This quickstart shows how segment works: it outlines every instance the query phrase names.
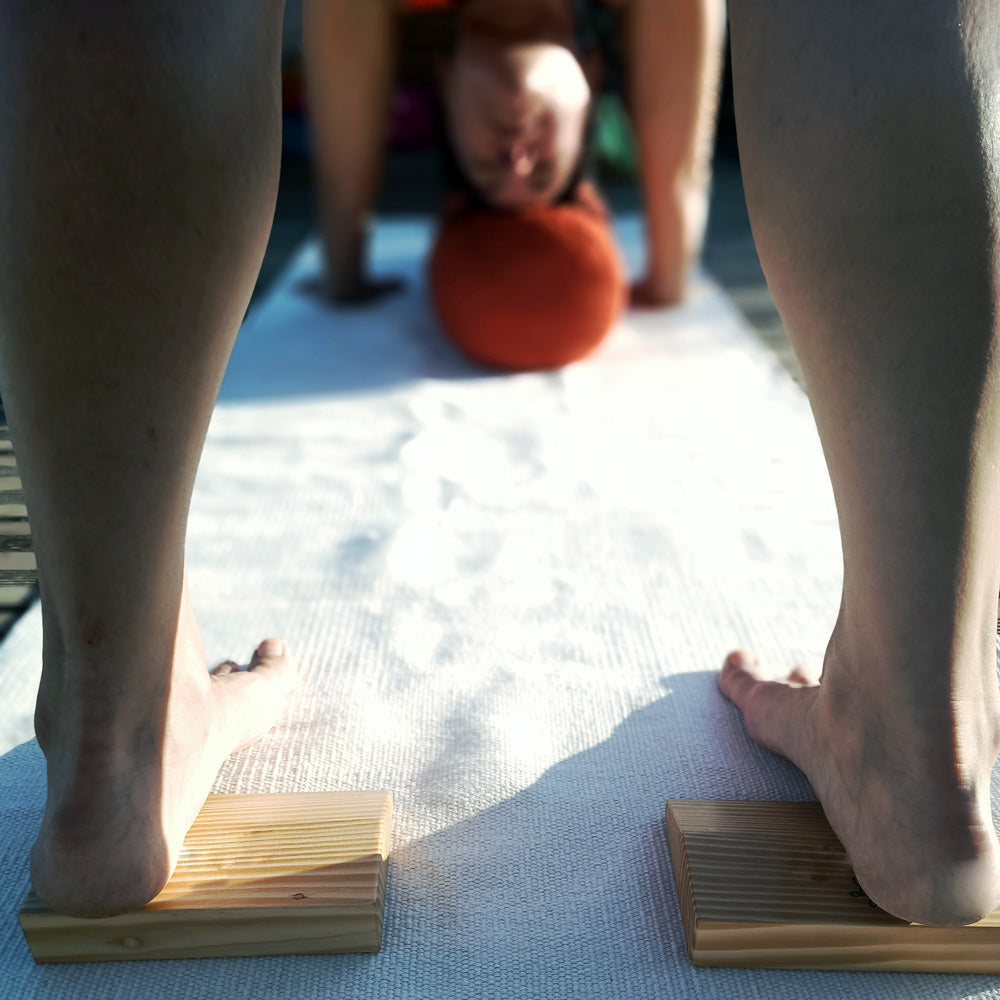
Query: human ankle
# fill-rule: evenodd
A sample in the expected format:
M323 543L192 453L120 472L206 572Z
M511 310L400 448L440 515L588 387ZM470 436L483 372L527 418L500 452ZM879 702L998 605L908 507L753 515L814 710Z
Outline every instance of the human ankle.
M858 753L870 754L870 741L876 738L885 748L887 766L899 750L898 768L910 771L918 759L923 779L939 788L970 789L988 780L989 771L1000 752L1000 691L997 686L995 646L990 642L990 650L953 652L920 635L891 635L887 629L875 642L862 638L864 630L847 628L842 616L831 638L824 663L822 706L817 718L829 738L842 745L853 744Z

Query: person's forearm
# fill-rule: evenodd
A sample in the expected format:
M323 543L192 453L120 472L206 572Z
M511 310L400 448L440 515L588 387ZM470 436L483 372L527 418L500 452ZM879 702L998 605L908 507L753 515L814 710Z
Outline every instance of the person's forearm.
M330 290L336 298L349 298L364 281L368 221L379 187L393 74L396 11L393 0L306 0L304 11L304 49L322 230L329 269Z
M711 158L717 107L725 26L725 10L722 0L631 0L626 18L627 48L629 60L629 107L638 143L646 207L647 247L648 256L644 281L652 298L665 303L680 300L691 264L700 252L707 216Z

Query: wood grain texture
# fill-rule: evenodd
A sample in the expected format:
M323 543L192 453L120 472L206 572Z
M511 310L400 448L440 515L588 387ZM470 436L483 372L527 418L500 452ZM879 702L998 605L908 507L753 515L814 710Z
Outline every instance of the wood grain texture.
M830 828L818 803L748 802L692 800L670 800L666 810L667 834L689 957L694 965L711 966L973 973L1000 973L1000 910L967 927L935 928L911 924L884 912L868 899L855 879L843 847Z
M185 840L176 871L159 895L139 911L110 918L92 920L55 915L30 892L18 917L36 962L94 961L291 954L374 952L380 949L392 812L391 791L210 796Z

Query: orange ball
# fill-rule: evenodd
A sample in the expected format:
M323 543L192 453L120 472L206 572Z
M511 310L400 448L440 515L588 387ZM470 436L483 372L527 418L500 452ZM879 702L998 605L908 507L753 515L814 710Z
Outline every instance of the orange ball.
M573 203L514 212L465 211L443 221L429 262L429 291L441 324L449 338L471 359L492 367L513 370L555 369L586 356L605 338L623 308L626 288L621 261L607 221L589 206Z

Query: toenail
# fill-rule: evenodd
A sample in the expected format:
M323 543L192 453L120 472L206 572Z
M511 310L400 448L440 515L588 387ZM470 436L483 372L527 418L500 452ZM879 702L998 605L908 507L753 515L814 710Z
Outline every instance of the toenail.
M284 645L280 640L274 639L265 639L258 647L256 651L256 655L262 658L283 656L285 651Z

